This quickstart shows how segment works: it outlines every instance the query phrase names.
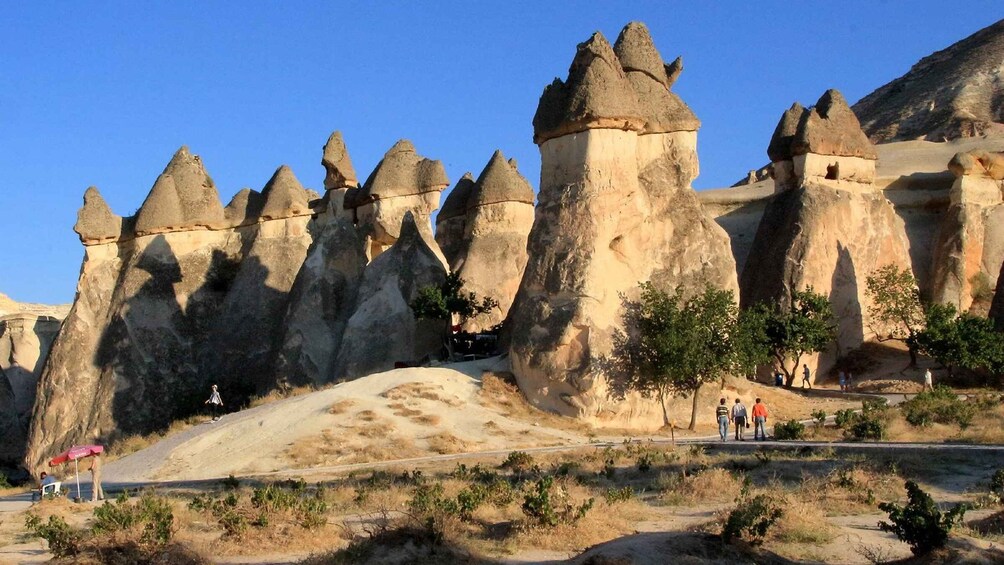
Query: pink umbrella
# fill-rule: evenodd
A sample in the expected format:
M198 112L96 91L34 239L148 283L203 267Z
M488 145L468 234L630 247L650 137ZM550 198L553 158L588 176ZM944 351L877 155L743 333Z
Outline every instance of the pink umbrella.
M104 447L99 445L84 445L82 446L74 446L53 458L49 463L49 467L60 465L72 460L75 465L75 469L77 492L77 499L80 499L79 475L78 460L84 458L99 455L104 451Z

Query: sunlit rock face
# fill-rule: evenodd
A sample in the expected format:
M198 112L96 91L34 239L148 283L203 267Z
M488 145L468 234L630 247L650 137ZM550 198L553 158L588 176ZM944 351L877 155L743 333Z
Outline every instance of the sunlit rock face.
M949 208L942 217L933 243L931 298L935 301L954 305L958 310L983 315L990 309L1004 256L1004 208L1002 198L1004 187L1004 153L978 150L956 154L947 166L956 177L949 194Z
M217 382L233 402L274 386L273 364L276 336L286 312L287 296L310 243L308 202L317 196L302 187L290 169L281 166L261 191L241 190L225 208L200 159L183 148L175 154L135 216L123 218L112 213L95 188L88 189L75 227L86 250L74 302L43 369L28 432L27 467L37 469L47 457L75 443L107 440L117 435L148 432L199 410L209 385Z
M591 420L601 425L636 425L657 427L663 423L658 404L633 397L615 402L595 360L610 352L613 331L620 325L621 294L633 296L640 282L650 280L663 289L701 289L705 284L737 290L735 266L727 235L702 208L689 184L697 175L696 132L700 123L678 96L668 90L683 64L664 65L644 25L634 22L625 27L613 48L599 32L580 45L565 80L556 80L544 90L534 120L534 138L541 151L541 179L535 218L528 240L528 264L509 316L512 366L522 390L536 406Z
M449 263L451 271L458 273L465 282L465 289L474 292L480 297L490 297L498 303L499 307L466 322L464 330L474 332L490 329L505 321L522 278L527 259L526 242L534 217L534 194L529 182L519 173L515 160L506 160L501 151L496 151L476 180L468 174L453 188L437 218L436 237Z
M368 242L368 253L371 261L397 241L404 217L408 212L413 215L421 236L446 266L446 260L435 241L431 226L431 215L439 206L441 193L449 184L442 162L421 157L410 141L402 139L389 149L377 166L361 187L348 190L344 197L344 207L353 211L355 222Z
M910 264L904 224L882 192L874 186L875 152L840 93L831 89L807 110L796 104L783 114L767 151L772 161L777 192L766 206L740 280L742 301L745 307L760 302L788 304L794 291L810 288L829 297L838 323L836 343L832 351L807 361L814 376L829 369L836 357L858 346L872 334L867 314L866 278L877 268L889 264L909 269Z

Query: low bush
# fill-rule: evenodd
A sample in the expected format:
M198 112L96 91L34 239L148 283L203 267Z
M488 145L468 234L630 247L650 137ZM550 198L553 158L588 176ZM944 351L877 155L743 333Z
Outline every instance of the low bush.
M782 506L773 498L763 493L752 498L744 497L740 498L735 508L729 513L721 535L724 542L728 543L736 539L742 539L754 546L762 544L769 530L783 514Z
M859 441L864 440L880 440L885 437L887 425L891 415L886 398L880 397L863 401L861 413L846 412L842 411L837 413L838 426L844 428L844 435L846 439Z
M856 414L853 409L842 409L835 412L835 426L842 429L846 428L854 421Z
M578 505L573 504L566 490L555 485L552 477L546 476L536 482L524 496L524 500L521 507L524 514L533 526L554 527L560 524L572 524L583 518L592 507L595 499L591 498Z
M825 425L825 421L828 415L825 411L821 410L817 410L810 413L813 419L818 427L821 427Z
M174 518L172 509L167 499L145 492L135 504L130 504L126 493L121 493L112 504L109 500L94 510L94 519L93 532L98 533L110 533L133 528L141 528L140 540L145 543L166 544L171 540L174 532Z
M906 481L908 504L902 507L894 503L881 503L878 508L889 513L890 522L880 522L879 526L881 530L893 533L902 541L910 545L912 552L916 555L923 555L937 548L943 547L952 528L962 521L966 508L965 504L958 504L944 514L939 510L932 498L913 481Z
M932 391L925 391L918 394L913 398L902 404L900 408L905 418L911 425L921 427L929 426L933 423L950 424L958 424L963 430L971 424L976 412L976 406L959 399L956 393L947 386L939 385Z
M634 491L630 486L626 486L620 489L612 488L607 489L604 494L604 498L607 504L610 505L629 501L633 499L635 495Z
M328 507L324 499L324 491L319 484L315 491L309 492L304 481L288 481L284 483L271 483L259 488L254 489L249 497L237 491L229 491L222 499L213 494L197 495L189 504L190 509L208 514L213 517L224 531L224 537L239 538L251 527L262 529L271 527L284 528L293 525L310 530L319 528L326 524Z
M991 476L989 488L991 493L995 494L999 499L1004 499L1004 467L996 470L992 476Z
M778 440L799 440L805 438L805 426L799 421L792 419L787 422L779 423L774 426L774 438Z
M75 529L68 525L63 518L54 515L49 517L48 521L44 522L36 514L28 513L25 518L25 526L28 532L48 542L50 551L56 558L77 556L82 551L82 544L86 537L86 532Z
M521 451L514 451L509 453L507 457L500 466L502 469L506 469L516 474L523 474L532 471L536 466L535 462L532 456L525 452Z

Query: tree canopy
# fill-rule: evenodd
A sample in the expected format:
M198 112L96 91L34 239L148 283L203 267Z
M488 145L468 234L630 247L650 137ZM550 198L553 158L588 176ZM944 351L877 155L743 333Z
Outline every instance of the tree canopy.
M901 269L891 264L878 269L866 279L866 293L871 302L868 311L871 329L880 341L896 340L906 344L910 354L910 367L916 367L919 348L918 336L926 325L925 314L916 280L908 268Z
M780 366L786 377L786 384L790 386L801 358L805 354L825 351L833 341L836 335L831 304L826 296L815 292L811 286L804 290L793 292L787 309L775 304L759 303L751 308L759 313L750 315L762 317L764 326L763 336L766 340L766 346ZM793 362L791 371L786 364L788 360Z

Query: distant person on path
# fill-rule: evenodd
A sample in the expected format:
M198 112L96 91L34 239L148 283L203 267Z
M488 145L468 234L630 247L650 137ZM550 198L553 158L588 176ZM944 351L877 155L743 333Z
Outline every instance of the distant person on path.
M747 418L748 416L746 407L742 404L740 399L737 397L731 411L731 417L735 427L735 440L744 441L744 429L748 427Z
M803 390L807 385L811 391L811 380L810 382L811 374L810 370L807 366L807 364L803 364L803 373L802 386Z
M91 501L95 502L99 500L104 500L105 496L101 484L101 459L99 455L92 456L92 458L90 470L92 483L92 492Z
M752 415L754 423L754 440L766 440L765 424L768 416L768 412L764 403L762 403L760 398L756 398L755 403L752 409Z
M931 370L929 368L925 370L923 380L924 378L923 387L924 391L933 391L933 378Z
M721 397L720 403L716 409L716 418L718 422L721 441L726 441L729 425L729 410L726 404L726 399Z
M846 389L846 375L844 371L840 371L838 374L839 383L840 391L845 393Z
M218 421L221 417L220 413L222 409L223 405L221 397L218 391L218 388L216 384L212 385L212 390L210 398L204 403L209 405L212 416L212 421Z
M846 392L850 392L853 391L853 376L851 372L848 372L847 375L845 388Z
M776 387L781 387L784 383L784 376L782 371L778 369L775 373L774 383Z

